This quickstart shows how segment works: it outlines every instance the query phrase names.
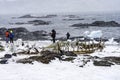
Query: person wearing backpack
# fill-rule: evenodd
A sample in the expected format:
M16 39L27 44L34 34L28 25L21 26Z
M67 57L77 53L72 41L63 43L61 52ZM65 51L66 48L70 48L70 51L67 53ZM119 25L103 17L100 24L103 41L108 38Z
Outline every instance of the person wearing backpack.
M10 37L10 43L14 43L13 42L14 35L12 30L10 30L9 39Z
M55 43L56 33L56 31L54 29L50 32L52 32L51 35L53 43Z
M9 36L10 34L8 30L5 32L6 42L7 44L9 41Z

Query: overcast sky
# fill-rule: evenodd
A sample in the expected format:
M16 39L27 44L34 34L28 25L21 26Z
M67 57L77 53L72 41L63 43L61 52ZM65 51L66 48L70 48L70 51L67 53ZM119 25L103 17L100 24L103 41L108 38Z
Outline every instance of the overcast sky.
M102 11L107 12L111 11L113 12L120 11L120 0L0 0L0 14L5 14L18 13L16 14L21 13L55 13L59 12L57 13L62 12L104 12Z

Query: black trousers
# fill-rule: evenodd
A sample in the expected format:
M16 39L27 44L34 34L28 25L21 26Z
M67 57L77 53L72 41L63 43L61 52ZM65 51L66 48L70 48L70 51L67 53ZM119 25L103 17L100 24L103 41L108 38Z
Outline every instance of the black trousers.
M13 38L10 38L10 43L13 43Z
M53 43L55 43L55 38L53 38Z

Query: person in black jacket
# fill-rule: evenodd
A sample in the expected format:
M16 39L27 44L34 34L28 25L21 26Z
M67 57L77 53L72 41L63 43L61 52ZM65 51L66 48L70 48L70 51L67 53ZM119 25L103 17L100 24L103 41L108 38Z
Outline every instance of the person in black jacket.
M67 39L67 41L70 37L70 33L68 31L66 35Z
M55 43L56 33L56 32L53 28L51 35L53 42L54 43Z

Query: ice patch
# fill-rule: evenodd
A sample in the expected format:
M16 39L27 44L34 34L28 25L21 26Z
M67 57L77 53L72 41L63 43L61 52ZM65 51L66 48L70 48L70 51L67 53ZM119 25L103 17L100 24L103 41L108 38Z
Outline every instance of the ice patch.
M97 30L99 31L93 31L91 32L87 31L83 34L85 34L85 36L92 38L101 38L103 34L101 30Z

